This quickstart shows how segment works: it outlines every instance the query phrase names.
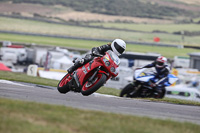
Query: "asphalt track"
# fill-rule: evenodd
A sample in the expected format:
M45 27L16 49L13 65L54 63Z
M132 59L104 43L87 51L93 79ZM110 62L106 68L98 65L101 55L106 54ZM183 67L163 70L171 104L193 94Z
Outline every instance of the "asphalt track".
M31 101L43 103L62 105L70 107L89 110L93 110L116 113L133 115L136 116L145 116L153 118L166 119L182 122L190 122L195 123L200 125L200 106L182 105L172 104L160 102L154 102L146 100L130 99L117 97L113 96L98 94L96 93L89 96L83 96L79 93L70 92L66 94L61 94L53 87L48 87L26 84L15 83L8 81L0 80L0 97L23 100L24 101Z

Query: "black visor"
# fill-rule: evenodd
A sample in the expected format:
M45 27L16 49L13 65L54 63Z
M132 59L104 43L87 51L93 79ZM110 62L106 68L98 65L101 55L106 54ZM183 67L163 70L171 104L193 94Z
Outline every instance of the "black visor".
M162 62L158 62L157 60L157 65L162 66L165 64Z
M114 46L119 53L121 54L126 50L124 48L119 45L115 42L114 41Z

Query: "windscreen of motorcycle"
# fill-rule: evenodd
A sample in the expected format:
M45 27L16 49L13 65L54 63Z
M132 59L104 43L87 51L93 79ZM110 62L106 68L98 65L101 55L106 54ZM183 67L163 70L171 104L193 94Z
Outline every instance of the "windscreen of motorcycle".
M107 51L107 52L116 65L119 66L120 62L120 60L118 56L113 52L111 50Z
M171 74L169 74L168 77L168 82L171 84L175 83L178 79L175 75Z
M139 77L143 76L145 75L141 75L144 70L146 70L146 68L141 69L135 70L134 75L136 79Z
M143 72L147 69L145 68L141 69L135 70L134 75L136 80L146 82L148 82L152 77L153 79L154 75L147 75L144 73Z

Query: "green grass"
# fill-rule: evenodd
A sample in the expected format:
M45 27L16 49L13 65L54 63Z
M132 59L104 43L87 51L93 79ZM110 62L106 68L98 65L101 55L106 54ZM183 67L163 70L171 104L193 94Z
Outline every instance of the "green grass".
M195 22L196 23L200 22L200 18L196 18L192 20Z
M35 103L33 102L27 102L15 100L9 100L4 98L0 98L0 132L5 133L37 133L84 133L161 133L159 132L166 133L198 133L200 130L200 126L195 124L189 123L184 123L176 122L169 120L165 120L153 119L145 117L141 117L126 115L109 113L105 113L97 111L90 111L86 110L74 109L69 107L52 105Z
M8 40L13 42L30 43L28 44L32 43L45 45L58 46L69 47L80 48L84 48L89 50L90 49L93 47L100 46L100 45L108 43L108 42L89 41L85 40L66 39L60 38L47 37L33 36L25 35L9 34L4 34L0 33L0 40Z
M30 36L23 35L9 34L4 34L0 33L0 40L7 40L15 42L28 43L33 43L46 45L59 46L69 47L80 48L84 48L90 50L93 48L91 47L96 47L101 45L109 43L110 42L92 41L82 40L68 39L58 38L48 37ZM127 44L127 46L126 51L141 52L145 52L143 53L150 52L159 53L169 58L173 58L175 56L188 56L188 53L195 52L200 52L200 50L194 49L185 48L183 49L179 49L171 47L167 47L149 46L139 45Z
M144 33L132 32L124 31L110 30L94 28L90 28L78 26L64 25L45 23L47 22L40 22L31 20L27 20L10 18L0 17L0 30L12 31L16 31L34 33L38 33L56 35L64 35L68 36L85 37L91 38L110 39L121 38L126 41L142 41L153 42L153 38L157 36L161 38L161 42L164 43L180 44L198 46L200 41L200 36L192 37L185 37L184 43L182 43L182 39L180 35L163 34L157 33ZM117 27L126 28L132 27L135 28L138 26L138 30L142 31L146 30L150 31L154 29L156 30L161 28L162 26L162 30L170 30L170 29L175 31L181 29L185 29L180 27L182 27L182 26L195 31L199 29L199 25L174 25L170 27L170 25L155 25L144 25L132 25L124 23L125 24L117 24L108 25L108 27Z
M32 83L37 84L50 86L57 87L57 85L59 81L55 80L45 79L46 78L35 77L29 76L23 73L16 73L4 71L0 71L0 79L3 79L13 81L17 81L21 82ZM193 105L200 106L200 103L198 102L182 100L173 99L165 98L163 99L146 99L149 100L159 102L167 102L176 104L180 104ZM107 94L110 95L119 96L120 92L120 90L112 88L102 87L96 92L103 94Z
M52 86L56 87L58 83L58 81L54 80L47 79L38 77L35 77L29 76L23 73L16 73L4 71L0 71L0 79L3 79L13 81L25 82L30 83L38 84L43 85Z
M170 33L171 33L179 31L199 31L200 29L200 25L198 24L142 24L126 23L127 24L121 23L112 23L106 22L108 23L91 23L88 25L96 26L100 26L108 28L114 28L125 29L141 31L151 32L156 30L163 31Z
M176 104L185 105L191 105L200 106L200 102L191 101L187 100L189 101L185 100L184 100L169 98L158 99L150 98L146 98L144 99L149 100L157 102L164 102Z

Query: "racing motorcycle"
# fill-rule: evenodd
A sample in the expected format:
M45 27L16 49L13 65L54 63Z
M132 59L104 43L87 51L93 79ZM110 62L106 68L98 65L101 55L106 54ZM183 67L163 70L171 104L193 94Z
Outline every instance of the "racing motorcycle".
M107 51L105 55L95 55L98 57L96 57L91 61L80 67L71 74L67 73L60 81L58 84L57 88L60 93L64 93L64 94L70 91L79 92L83 93L82 94L82 95L87 96L93 93L106 83L106 81L112 77L116 77L117 76L119 72L119 68L120 60L118 56L113 52L109 50L110 51Z
M159 80L153 77L155 77L155 73L151 71L152 72L145 72L146 68L141 68L143 69L139 69L135 70L134 75L134 79L133 83L131 83L124 87L120 93L120 97L128 97L133 98L137 97L144 98L162 98L165 96L166 90L165 88L167 86L169 86L176 82L178 79L177 77L172 74L168 74L167 78L169 79L166 81L162 80L162 79L158 81ZM160 86L158 85L162 82L164 82L165 87L162 88L159 93L156 90L156 86Z

